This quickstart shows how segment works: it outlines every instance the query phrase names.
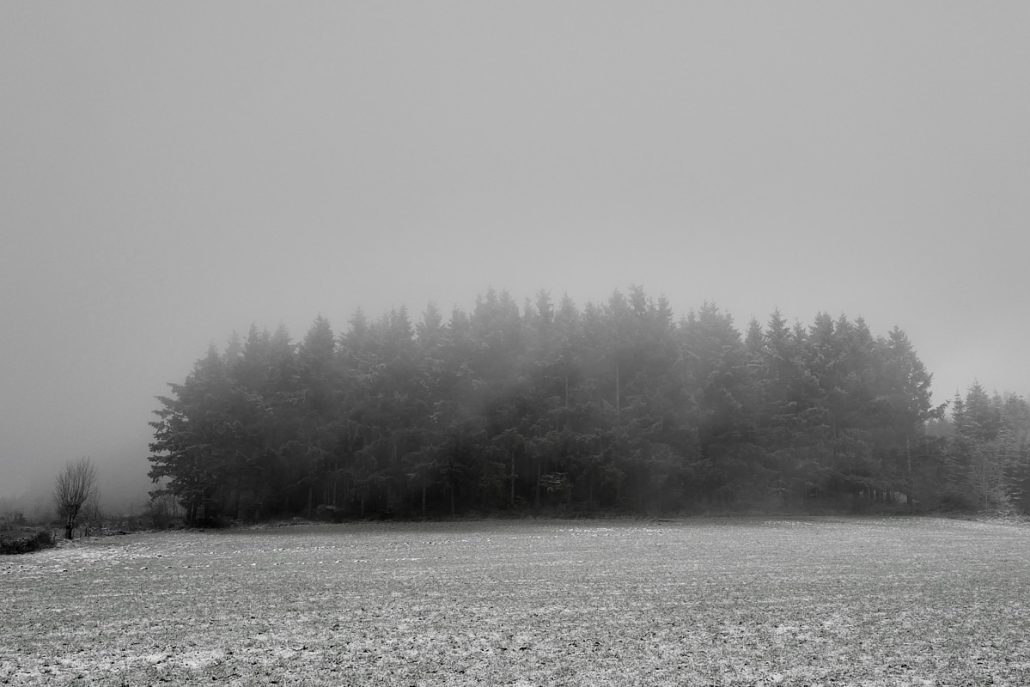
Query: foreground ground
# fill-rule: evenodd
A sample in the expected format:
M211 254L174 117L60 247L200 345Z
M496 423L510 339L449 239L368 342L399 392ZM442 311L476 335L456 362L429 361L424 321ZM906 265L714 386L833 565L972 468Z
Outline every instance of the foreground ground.
M922 518L891 519L695 520L653 523L622 521L375 524L131 535L89 540L34 554L0 559L0 684L109 685L183 684L584 685L819 685L1030 685L1030 528L1011 525Z

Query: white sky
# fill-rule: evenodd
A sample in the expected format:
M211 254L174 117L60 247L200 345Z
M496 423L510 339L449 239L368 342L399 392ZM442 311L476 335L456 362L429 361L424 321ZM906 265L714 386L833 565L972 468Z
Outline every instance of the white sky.
M1027 293L1030 240L1030 3L1022 2L551 2L38 2L0 0L0 497L49 486L58 465L88 454L98 461L109 490L145 484L148 422L167 381L180 382L211 341L221 346L233 330L284 323L298 340L320 312L340 331L359 305L372 317L404 303L417 315L429 301L468 308L487 287L507 288L520 302L542 288L582 304L637 282L682 314L710 299L735 316L739 328L775 309L808 325L817 311L865 317L876 334L902 326L932 373L941 402L977 378L989 389L1029 394Z

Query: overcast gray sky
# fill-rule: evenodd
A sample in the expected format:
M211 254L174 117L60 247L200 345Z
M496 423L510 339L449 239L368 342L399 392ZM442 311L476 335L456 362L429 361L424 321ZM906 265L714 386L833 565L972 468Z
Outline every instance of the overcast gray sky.
M181 382L211 341L222 346L232 331L284 323L298 340L319 313L341 331L357 306L373 317L401 304L420 314L428 301L467 308L489 287L509 290L520 302L542 288L584 304L636 282L683 314L709 300L731 313L740 327L777 309L807 325L818 311L865 317L875 333L904 328L935 378L935 392L942 402L977 378L989 389L1029 394L1027 291L1030 250L1030 2L483 2L0 2L0 497L48 487L57 466L86 454L98 461L109 490L145 482L149 421L167 381Z

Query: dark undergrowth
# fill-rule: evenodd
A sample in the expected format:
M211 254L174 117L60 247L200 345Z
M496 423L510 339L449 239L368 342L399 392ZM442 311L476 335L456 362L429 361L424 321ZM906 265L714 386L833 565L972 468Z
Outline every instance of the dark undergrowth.
M55 541L50 531L27 528L19 528L0 532L0 555L25 554L55 546Z

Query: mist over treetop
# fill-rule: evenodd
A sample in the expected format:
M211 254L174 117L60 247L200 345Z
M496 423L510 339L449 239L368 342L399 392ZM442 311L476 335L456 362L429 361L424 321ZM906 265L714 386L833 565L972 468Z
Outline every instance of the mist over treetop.
M235 336L223 350L212 347L187 377L160 400L151 448L151 477L185 506L188 520L245 519L294 514L329 517L539 511L686 511L713 508L844 508L863 503L900 501L928 506L954 500L1010 499L1003 486L1021 478L995 459L989 471L976 451L956 452L946 439L926 435L927 422L942 418L943 407L931 404L931 377L901 328L876 336L861 319L817 314L810 325L788 324L778 312L740 332L729 315L710 302L676 320L666 298L651 299L640 286L579 308L568 296L556 302L545 292L520 308L507 292L488 291L468 313L456 307L447 318L432 305L414 322L403 307L371 320L359 310L340 334L320 315L299 343L282 326L273 332L252 327L244 341ZM1026 431L1009 448L1018 456L1026 453ZM998 479L973 485L971 476L987 472Z

